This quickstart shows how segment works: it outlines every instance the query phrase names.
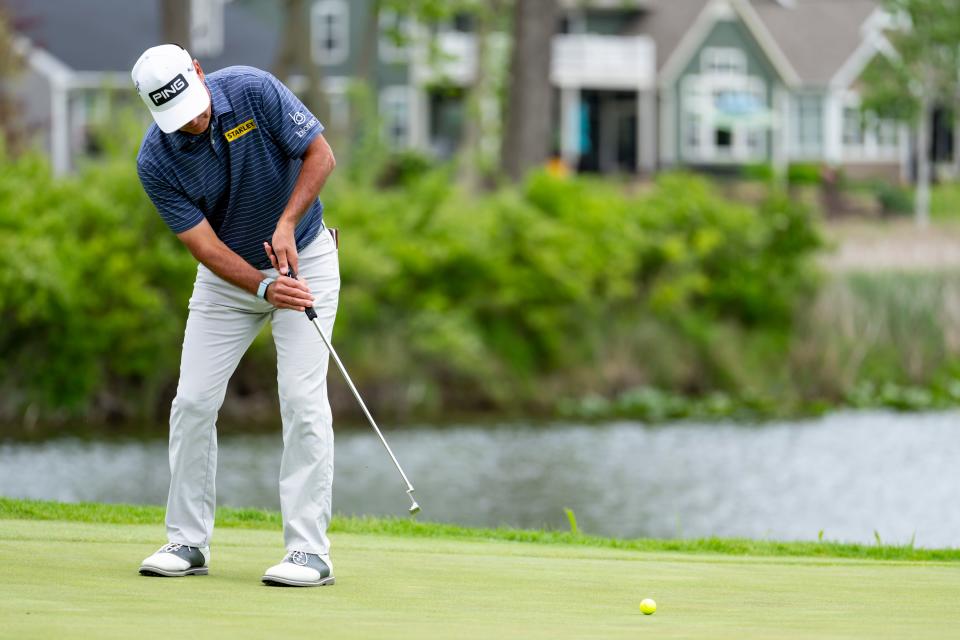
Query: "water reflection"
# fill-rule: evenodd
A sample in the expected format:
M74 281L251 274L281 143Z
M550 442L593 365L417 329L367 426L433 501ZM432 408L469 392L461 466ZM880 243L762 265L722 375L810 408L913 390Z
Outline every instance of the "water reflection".
M873 542L875 529L886 542L907 542L915 533L918 546L958 546L960 537L960 413L905 415L878 413L840 413L820 420L755 427L691 424L651 427L634 424L473 427L387 429L390 441L415 486L426 519L476 525L566 528L563 507L573 508L584 532L625 537L724 536L782 539L814 539L822 528L829 539ZM0 445L0 495L60 500L164 503L168 478L165 441L90 442L64 438L42 443ZM340 513L404 515L406 506L402 483L374 435L361 429L337 433L334 507ZM217 486L220 504L278 508L277 481L281 441L279 435L221 437Z

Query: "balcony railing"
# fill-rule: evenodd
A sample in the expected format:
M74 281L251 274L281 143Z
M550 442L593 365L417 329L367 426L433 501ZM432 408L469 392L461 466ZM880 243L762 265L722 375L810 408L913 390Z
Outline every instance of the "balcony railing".
M610 36L589 34L555 35L552 45L551 81L558 87L605 89L647 89L654 87L656 70L655 45L648 36ZM444 32L437 34L432 55L426 46L414 55L413 74L414 80L421 84L442 80L459 85L471 84L476 71L477 42L473 34L457 32ZM504 34L493 34L488 43L496 55L506 55L507 39Z
M560 87L575 87L599 89L647 89L654 87L656 70L655 44L648 36L612 36L589 34L557 35L553 41L551 80Z

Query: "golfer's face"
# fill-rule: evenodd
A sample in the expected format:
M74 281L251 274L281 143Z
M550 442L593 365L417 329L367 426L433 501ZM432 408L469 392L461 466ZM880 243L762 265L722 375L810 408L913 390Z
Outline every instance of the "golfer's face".
M208 128L211 116L212 107L209 107L202 113L179 129L182 132L195 135L205 132Z
M212 98L210 103L203 113L194 118L178 130L182 132L195 135L203 133L206 131L209 125L212 113ZM205 83L205 76L201 67L198 61L194 58L193 62L196 72L201 82Z

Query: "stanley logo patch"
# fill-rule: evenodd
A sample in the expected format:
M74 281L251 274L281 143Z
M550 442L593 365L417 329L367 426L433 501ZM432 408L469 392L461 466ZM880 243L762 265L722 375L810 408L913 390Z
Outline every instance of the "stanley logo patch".
M255 121L251 118L235 127L225 132L224 131L224 136L228 142L232 142L253 130L257 128Z

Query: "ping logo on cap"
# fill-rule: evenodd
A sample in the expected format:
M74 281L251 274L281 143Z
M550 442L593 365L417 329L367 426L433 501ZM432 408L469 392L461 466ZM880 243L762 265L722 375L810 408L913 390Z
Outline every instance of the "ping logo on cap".
M150 100L158 107L168 102L184 91L188 86L187 82L182 74L179 74L166 85L150 93Z

